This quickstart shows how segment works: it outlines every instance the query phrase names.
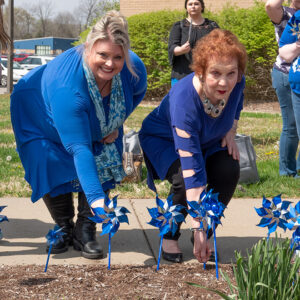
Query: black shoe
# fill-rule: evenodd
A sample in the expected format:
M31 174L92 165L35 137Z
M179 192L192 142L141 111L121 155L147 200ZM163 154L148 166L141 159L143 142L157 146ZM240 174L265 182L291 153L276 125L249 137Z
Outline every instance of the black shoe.
M165 260L176 263L182 263L183 261L183 254L181 253L170 253L164 252L163 248L162 251L162 256Z
M210 256L208 260L208 261L213 262L215 262L215 252L213 251ZM219 254L217 250L217 262L219 262Z
M74 237L73 240L73 246L75 250L80 251L83 257L89 259L99 259L103 258L103 250L102 248L97 241L94 240L83 243L82 241L78 240Z
M73 197L71 192L67 194L63 194L52 198L49 194L44 195L43 199L52 217L55 222L62 230L65 234L63 236L63 241L59 241L54 245L52 246L51 253L56 254L62 253L67 251L69 246L72 245L73 239L73 233L74 225L73 220L74 214ZM49 250L49 244L46 248L47 253Z
M88 218L93 216L90 209L85 196L83 193L79 193L78 200L78 216L77 221L75 227L73 238L73 246L75 250L81 251L82 256L88 259L96 259L103 258L103 250L99 243L96 240L96 224Z

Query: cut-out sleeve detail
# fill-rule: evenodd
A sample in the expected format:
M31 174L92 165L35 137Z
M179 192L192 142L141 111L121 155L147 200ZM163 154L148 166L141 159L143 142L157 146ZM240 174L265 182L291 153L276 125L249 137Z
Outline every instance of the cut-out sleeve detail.
M175 148L179 155L186 189L189 189L206 185L207 181L206 175L205 164L202 154L200 138L201 124L197 121L199 116L193 110L192 114L186 112L186 108L177 106L173 108L173 114L171 114L171 120L173 129L173 133Z
M183 177L186 178L191 177L195 175L195 171L193 169L190 169L186 170L182 170Z
M180 157L190 157L194 155L191 153L192 152L181 150L182 149L178 149L178 154L179 152Z
M190 138L191 136L191 134L190 134L184 130L180 129L176 127L175 128L176 133L179 137L186 138Z
M201 148L199 138L199 136L195 135L191 135L191 137L189 138L185 138L179 137L175 132L174 138L176 150L180 149L181 150L190 152L194 154L194 153L198 153L201 152Z

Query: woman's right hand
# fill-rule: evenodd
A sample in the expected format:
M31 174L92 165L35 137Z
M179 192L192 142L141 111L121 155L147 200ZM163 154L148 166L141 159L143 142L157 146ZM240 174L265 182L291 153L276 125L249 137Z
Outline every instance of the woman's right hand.
M104 206L104 198L96 200L91 204L91 211L94 216L94 214L93 209L98 208L103 208Z
M177 56L185 54L191 51L190 43L187 41L186 43L181 46L177 46L174 50L174 55Z

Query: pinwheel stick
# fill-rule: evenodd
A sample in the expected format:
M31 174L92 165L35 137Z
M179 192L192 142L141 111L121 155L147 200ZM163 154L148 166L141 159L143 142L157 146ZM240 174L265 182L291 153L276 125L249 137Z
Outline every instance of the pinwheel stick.
M217 249L216 237L215 230L215 221L213 221L213 228L214 244L215 259L216 271L216 278L219 279L218 268L218 264Z
M203 265L203 269L206 270L206 261ZM206 232L206 237L208 240L208 229Z
M109 233L109 238L108 253L108 270L110 270L111 262L111 233Z
M49 246L49 249L47 259L45 268L44 272L47 272L47 269L49 261L52 248L52 244L53 246L52 242Z
M160 270L159 269L160 262L161 258L161 253L163 240L163 236L161 236L160 242L159 253L158 258L156 271Z

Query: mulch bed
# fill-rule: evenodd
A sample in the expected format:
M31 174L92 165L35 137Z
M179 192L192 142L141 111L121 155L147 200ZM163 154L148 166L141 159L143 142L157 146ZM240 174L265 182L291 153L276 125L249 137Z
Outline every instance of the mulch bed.
M107 266L103 265L96 266L68 265L49 265L47 272L44 274L44 266L31 265L23 266L10 266L0 265L0 299L74 299L78 300L83 299L220 299L220 296L207 290L197 287L188 285L187 282L191 282L230 294L227 284L219 273L219 280L216 279L215 268L215 264L208 264L205 271L202 264L175 264L171 265L162 265L157 273L156 266L126 266L115 265L111 267L111 270L107 270ZM219 268L224 272L232 279L233 275L232 269L230 265L219 265Z

